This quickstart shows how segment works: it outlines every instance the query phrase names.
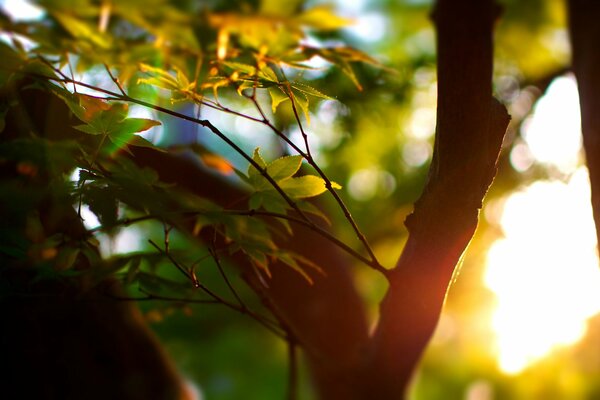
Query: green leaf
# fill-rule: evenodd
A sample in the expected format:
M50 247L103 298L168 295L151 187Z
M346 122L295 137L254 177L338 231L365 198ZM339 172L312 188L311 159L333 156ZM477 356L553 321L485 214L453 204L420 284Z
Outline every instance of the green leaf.
M130 145L139 147L143 147L152 148L161 152L165 152L167 151L159 147L157 147L152 143L144 138L138 135L134 135L128 140L127 144Z
M140 66L140 70L151 75L151 77L147 78L142 78L138 79L138 83L143 83L160 87L170 90L177 90L181 88L182 84L173 76L166 70L146 64L142 63ZM181 76L186 79L183 81L188 83L182 86L188 86L189 82L181 71Z
M257 163L259 167L264 168L266 168L266 163L260 154L260 149L258 146L254 151L252 159ZM258 177L256 176L261 177L261 173L251 164L250 164L247 172L251 182L253 182Z
M140 269L141 261L141 256L135 256L131 258L131 261L125 277L125 283L127 284L131 284L135 279Z
M287 203L277 194L271 191L272 192L264 192L262 197L263 201L262 207L266 210L275 213L285 215L287 214L286 209ZM283 218L275 218L279 223L283 225L287 233L291 235L293 232L289 221Z
M53 12L52 15L73 37L87 40L96 45L104 49L109 49L111 44L109 38L98 31L96 27L94 27L65 13L57 12Z
M280 88L278 87L271 87L267 89L271 97L271 104L273 113L275 113L279 104L289 99L288 95Z
M313 285L313 279L308 274L297 262L292 255L286 252L281 252L276 255L277 259L297 272L310 284Z
M271 275L269 268L269 265L267 257L264 252L250 248L244 247L243 250L250 258L254 265L255 265L265 272L270 279Z
M86 95L73 95L63 90L54 89L56 94L63 99L73 114L83 122L90 123L96 119L101 117L101 113L105 111L111 110L112 106L107 101ZM126 111L125 109L121 119L126 116ZM119 113L116 108L115 107L114 113Z
M255 210L260 208L263 202L263 197L261 192L256 192L251 195L248 202L249 208Z
M331 5L320 5L307 10L297 17L297 21L304 25L320 30L335 30L350 25L353 21L349 19L343 18L337 15L336 14Z
M331 97L326 95L314 88L305 84L299 82L295 82L291 84L293 88L305 94L329 100L335 100Z
M296 108L300 108L303 112L305 116L307 123L310 123L309 100L303 92L290 89L290 94Z
M80 125L74 126L74 128L82 132L92 135L96 135L103 134L103 132L97 131L99 130L90 125L87 125L84 124Z
M228 67L234 71L237 72L250 76L252 76L256 75L256 68L252 65L235 62L228 62L226 61L222 64Z
M181 69L175 66L172 68L176 71L177 75L177 81L181 87L188 88L190 87L190 81Z
M298 155L292 156L285 156L277 159L270 163L267 167L267 173L276 181L284 180L293 176L299 169L302 163L302 156Z
M300 177L287 179L279 182L280 187L284 190L287 195L293 198L307 198L316 196L326 191L325 182L322 178L312 175L306 175Z
M4 42L0 42L0 57L2 57L2 61L3 67L2 73L4 73L4 69L13 70L10 72L16 72L25 62L25 58L23 57L8 45Z
M109 133L112 135L126 135L141 132L149 129L155 126L161 125L161 122L154 120L147 119L141 118L127 118L115 125L114 129Z
M241 171L235 168L234 167L234 172L241 180L247 184L251 185L251 182L248 176Z
M265 65L260 68L260 70L258 76L268 81L277 83L278 82L278 78L274 71L269 67L269 66Z
M284 17L286 16L288 17L293 15L296 11L299 4L302 0L288 0L284 1L276 0L261 0L260 5L260 13L264 15L275 15Z
M159 77L150 77L148 78L139 78L137 81L138 84L145 84L159 87L164 89L173 90L177 90L178 86L174 80L173 81Z
M304 212L317 216L320 218L330 226L332 225L330 220L326 214L316 206L310 202L308 201L300 201L296 203L299 208Z
M96 215L103 226L109 228L116 223L118 216L118 203L116 199L116 195L115 190L108 187L102 187L95 185L86 185L83 194L83 200L88 204L91 211Z

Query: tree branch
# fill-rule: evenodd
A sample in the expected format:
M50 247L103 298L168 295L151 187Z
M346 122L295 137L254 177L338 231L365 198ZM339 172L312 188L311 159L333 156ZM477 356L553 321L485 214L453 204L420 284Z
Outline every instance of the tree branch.
M345 394L351 392L355 382L348 378L348 371L356 371L368 342L368 328L364 305L352 281L348 263L332 243L320 239L312 227L299 223L294 229L294 235L288 242L278 244L296 253L303 255L322 268L326 276L315 279L312 286L298 278L298 274L282 263L277 261L270 265L272 276L266 288L252 277L251 268L247 257L233 254L232 259L255 291L268 302L275 315L290 329L298 343L306 352L318 391L322 398L347 398ZM218 204L224 205L245 196L244 192L192 160L143 147L131 147L134 161L142 166L149 167L157 171L162 181L176 184L178 188L206 198ZM203 239L210 243L214 238L210 236Z
M496 172L496 164L509 118L504 107L492 97L492 26L498 12L491 0L472 1L466 0L439 0L434 15L437 32L438 66L438 106L435 148L428 181L412 215L407 218L406 224L409 231L409 239L395 269L390 273L390 288L381 306L380 321L373 338L371 353L365 372L370 378L366 391L374 398L402 398L413 371L436 326L454 270L476 229L479 209Z
M573 67L578 85L581 113L583 141L590 178L592 196L591 197L598 240L600 244L600 72L600 26L598 22L600 17L600 2L588 0L569 0L568 5Z

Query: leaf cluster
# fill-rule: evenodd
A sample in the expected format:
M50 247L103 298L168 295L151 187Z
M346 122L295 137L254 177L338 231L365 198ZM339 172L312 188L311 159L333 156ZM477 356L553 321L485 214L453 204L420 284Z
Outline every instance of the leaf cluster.
M2 19L1 28L11 40L0 44L0 54L4 61L0 70L2 151L11 155L12 178L2 183L12 195L4 200L22 216L2 234L18 238L1 247L2 255L18 263L29 262L66 277L75 269L102 278L126 269L126 284L159 277L154 267L143 273L139 266L152 258L142 253L117 262L101 256L98 251L98 234L113 236L134 222L151 220L164 227L163 245L157 247L162 258L184 273L188 285L198 286L192 265L181 265L169 250L168 234L172 229L194 238L209 233L224 240L226 254L244 253L258 275L270 276L270 266L275 259L295 270L311 283L313 278L306 268L321 271L309 259L286 249L284 243L294 235L293 225L298 222L339 243L314 222L314 215L328 223L327 217L307 199L329 191L341 202L334 190L341 187L325 176L312 157L299 110L309 122L311 102L332 98L302 80L301 72L311 68L310 60L318 56L339 67L359 89L351 64L357 62L379 65L374 59L348 46L309 46L304 43L310 32L335 30L350 22L335 15L330 7L317 6L296 12L299 4L286 10L266 0L255 10L225 11L207 8L192 10L168 1L154 0L149 4L134 0L103 4L84 0L40 0L46 14L41 19L25 23ZM135 148L145 148L157 152L180 151L184 145L172 150L159 148L142 134L153 131L163 123L157 118L140 118L130 114L131 104L194 122L215 134L249 163L246 173L234 170L247 187L248 208L232 209L162 181L158 173L135 163ZM251 156L211 122L182 114L167 107L175 103L186 103L214 109L262 124L298 154L285 154L268 163L257 148ZM54 206L74 215L82 233L76 237L62 229L52 232L40 221L39 234L31 234L30 226L49 197L57 200ZM260 99L269 99L268 106L274 115L287 102L304 137L304 144L294 144L269 118ZM187 147L225 175L234 169L227 158L211 152L201 144L195 142ZM256 106L259 118L224 105L223 98L238 97ZM41 99L56 105L59 111L53 117L27 101ZM99 226L86 225L81 211L86 208L98 218ZM20 191L15 182L24 180L35 187L36 196ZM15 121L27 114L33 125L25 128ZM31 161L42 146L45 159L39 163ZM304 161L317 175L299 173ZM58 124L44 126L49 117L57 119ZM197 244L214 252L214 244ZM50 171L41 179L39 171ZM36 201L21 202L28 196Z

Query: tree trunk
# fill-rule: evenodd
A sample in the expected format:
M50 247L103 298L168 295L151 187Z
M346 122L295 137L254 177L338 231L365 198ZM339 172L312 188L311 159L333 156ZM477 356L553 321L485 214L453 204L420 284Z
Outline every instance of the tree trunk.
M475 231L481 202L495 174L497 158L509 117L504 108L491 97L492 56L492 28L496 13L492 0L439 0L434 17L438 31L438 116L434 156L427 185L411 216L407 221L410 237L396 268L389 273L390 288L381 308L381 317L374 336L370 338L363 304L353 284L347 262L332 245L323 241L310 230L298 228L289 248L311 259L325 270L326 276L316 278L314 286L308 285L286 266L272 265L273 276L268 289L250 281L253 288L266 299L277 316L306 353L321 399L402 399L412 373L436 325L454 269ZM66 327L77 321L82 330L75 337L90 337L76 352L66 351L72 340L39 342L69 356L64 365L82 365L82 375L113 376L113 364L87 365L103 351L85 351L83 346L93 346L104 342L95 340L107 321L121 324L122 328L100 336L108 341L99 348L128 349L127 360L137 360L140 367L151 363L157 371L140 370L145 381L158 371L167 390L180 391L180 384L168 362L132 310L119 303L99 303L94 292L91 299L78 293L69 297L56 296L51 304L36 303L33 312L27 304L1 303L10 317L7 326L18 326L21 313L36 316L26 329L35 332L34 322L41 321L51 338L63 337L64 329L56 328L55 324ZM155 169L164 181L177 183L180 188L209 197L223 205L239 195L237 191L192 163L174 156L138 147L134 159L140 164ZM3 336L2 347L27 348L27 342L41 339L25 335ZM71 125L66 107L56 97L63 114L54 109L50 115L63 131ZM33 352L24 352L20 359L13 351L14 359L22 366L40 363ZM43 371L35 369L31 380L43 379ZM92 393L100 382L84 381ZM116 322L106 317L107 313L125 316ZM72 371L56 368L55 374L67 376ZM66 385L79 390L77 383L65 378ZM138 336L134 347L123 345ZM34 105L37 113L51 108ZM246 261L235 259L243 272ZM54 352L43 360L50 366ZM33 121L44 121L48 115L39 115Z
M475 231L483 198L496 173L496 164L509 118L504 107L492 97L492 66L493 62L492 29L498 11L491 0L439 0L433 16L437 28L438 70L438 100L436 138L433 158L426 187L413 212L406 222L409 238L402 255L390 276L390 288L381 306L379 323L373 339L372 353L366 369L369 379L365 397L369 394L374 398L399 399L403 397L415 367L436 326L451 278L459 261Z
M33 252L36 236L41 240L59 234L64 242L85 243L88 234L69 200L56 197L50 187L63 178L48 161L49 155L44 153L35 161L28 159L30 152L21 160L18 154L11 155L13 160L0 162L1 187L15 197L0 198L0 219L14 240L16 236L28 236L33 242L26 257L12 257L0 252L0 314L3 318L0 333L0 351L4 367L0 379L0 392L3 398L44 399L106 399L143 400L150 399L171 400L188 398L182 381L173 365L148 327L134 304L112 300L106 292L119 293L119 284L110 278L97 286L91 286L84 276L80 279L40 279L39 270L44 267L44 256ZM28 141L33 131L45 139L72 130L65 104L45 91L35 90L22 91L18 83L13 91L0 93L0 102L7 100L12 104L0 141ZM80 252L73 262L73 270L84 271L90 267L88 259ZM28 228L25 219L33 216L39 217L39 226L35 229Z
M594 219L596 226L598 240L600 244L600 22L600 2L592 0L570 0L568 4L570 37L571 41L573 70L577 79L580 103L583 140L591 186L591 193Z

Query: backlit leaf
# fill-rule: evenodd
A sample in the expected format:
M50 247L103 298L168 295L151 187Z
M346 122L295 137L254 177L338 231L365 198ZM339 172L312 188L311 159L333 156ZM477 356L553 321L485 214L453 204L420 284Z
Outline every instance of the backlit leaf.
M154 120L147 119L141 118L127 118L115 125L114 129L111 132L111 134L118 135L124 135L141 132L149 129L155 126L161 125L161 122Z
M299 169L302 163L302 156L296 155L292 156L286 156L279 158L268 164L267 169L267 173L276 181L278 181L292 177Z
M297 21L304 25L320 30L335 30L350 25L352 20L340 17L335 12L331 6L327 5L320 5L307 10L296 18Z
M52 15L70 34L76 38L88 40L95 45L105 49L110 48L110 41L107 36L103 35L95 26L89 25L86 23L65 13L57 12L53 12Z
M316 196L326 191L325 183L322 178L312 175L305 175L300 177L287 179L279 182L279 184L286 194L293 198L304 198Z
M275 113L277 109L278 105L287 100L289 100L289 97L278 87L269 87L268 90L271 97L271 104L273 113Z
M156 147L154 144L142 137L138 135L132 135L127 142L128 146L129 145L140 147L143 147L152 148L161 152L165 152L166 151L160 148L161 147Z
M332 98L322 93L316 89L312 87L302 83L298 82L294 82L293 84L292 82L292 87L297 90L306 94L317 97L329 100L335 100Z
M303 112L306 119L307 123L310 123L309 101L305 94L301 92L290 90L291 96L293 103L298 111L298 108Z
M266 167L266 163L260 154L260 149L258 146L254 151L252 159L257 163L259 167L264 168ZM247 173L251 180L261 175L259 171L252 165L249 165Z

